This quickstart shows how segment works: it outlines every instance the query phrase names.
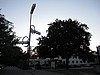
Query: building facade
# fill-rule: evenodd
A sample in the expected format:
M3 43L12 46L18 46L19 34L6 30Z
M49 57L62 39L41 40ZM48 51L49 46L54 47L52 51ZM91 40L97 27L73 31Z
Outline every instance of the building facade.
M47 64L52 66L53 65L56 63L56 66L58 64L62 65L60 64L65 65L66 63L66 59L62 59L61 57L57 58L54 58L53 60L49 58L43 59L38 59L40 58L36 59L30 59L29 62L30 65L34 65L38 64L43 65ZM72 66L89 66L96 63L97 62L91 62L85 61L85 62L77 56L77 57L72 56L69 60L69 64L67 65Z

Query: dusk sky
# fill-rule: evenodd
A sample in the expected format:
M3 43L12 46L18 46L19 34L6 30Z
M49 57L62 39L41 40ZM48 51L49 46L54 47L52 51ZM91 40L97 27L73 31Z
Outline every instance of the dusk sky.
M13 22L14 28L13 32L14 31L15 31L17 36L21 37L28 36L29 34L29 29L30 13L31 7L33 3L36 3L36 7L33 13L32 18L32 24L35 25L36 30L41 32L41 35L45 36L46 35L46 31L48 28L48 24L55 21L57 18L61 20L68 20L70 17L72 20L76 20L83 24L85 23L89 28L89 30L88 30L92 35L90 43L90 47L92 50L96 50L96 46L100 45L100 0L0 0L0 7L2 10L0 12L2 14L4 14L6 19L12 22ZM36 38L40 37L40 35L33 34L31 38L31 44L32 46L36 46L37 44Z

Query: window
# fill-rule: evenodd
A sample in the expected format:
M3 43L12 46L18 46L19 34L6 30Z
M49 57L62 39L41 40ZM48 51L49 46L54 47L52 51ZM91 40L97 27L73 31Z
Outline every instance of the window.
M65 61L63 61L63 64L65 64Z
M75 62L78 63L78 61Z
M79 62L82 63L82 61Z
M74 61L71 62L74 63Z
M71 62L69 61L68 61L69 63Z

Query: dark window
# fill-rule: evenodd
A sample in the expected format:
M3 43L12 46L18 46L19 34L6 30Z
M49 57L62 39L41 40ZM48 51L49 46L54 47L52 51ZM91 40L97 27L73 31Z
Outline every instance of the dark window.
M82 61L79 62L82 63Z
M78 63L78 61L75 62Z
M63 64L65 64L65 61L63 61Z
M74 63L74 61L71 62Z

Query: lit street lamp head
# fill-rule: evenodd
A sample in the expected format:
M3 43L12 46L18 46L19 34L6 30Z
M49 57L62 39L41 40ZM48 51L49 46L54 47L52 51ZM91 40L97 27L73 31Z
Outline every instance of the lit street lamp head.
M36 4L33 4L31 8L30 14L33 14L33 12L36 6Z

